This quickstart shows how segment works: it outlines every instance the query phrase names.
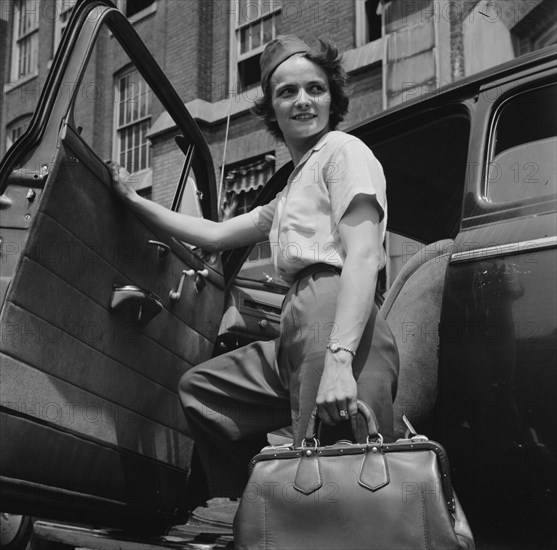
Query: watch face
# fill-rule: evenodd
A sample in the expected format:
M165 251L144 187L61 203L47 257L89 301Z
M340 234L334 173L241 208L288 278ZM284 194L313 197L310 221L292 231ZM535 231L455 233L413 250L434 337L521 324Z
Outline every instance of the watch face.
M340 348L338 343L334 343L329 345L329 349L334 353L336 353Z

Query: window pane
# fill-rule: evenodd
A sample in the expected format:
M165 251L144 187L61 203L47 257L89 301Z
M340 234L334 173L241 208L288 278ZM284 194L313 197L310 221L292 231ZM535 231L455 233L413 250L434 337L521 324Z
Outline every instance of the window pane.
M557 85L551 85L521 94L509 101L501 110L497 119L494 156L488 168L487 197L494 202L504 202L520 200L541 196L555 194L557 190L557 107Z
M248 6L248 2L252 0L238 0L238 9L237 20L240 25L246 22L247 16Z
M148 112L148 89L147 91L146 86L145 83L142 87L142 90L140 98L140 115L139 115L142 119Z
M30 43L30 66L29 70L31 74L38 66L38 33L36 32L29 37Z
M557 86L552 85L518 95L504 106L498 117L495 138L495 147L494 156L507 149L525 143L557 135L557 111L555 107L557 98Z
M380 4L379 0L366 0L365 5L365 11L367 22L367 40L372 41L381 38L381 29L382 19L378 9Z
M259 82L261 78L260 65L259 61L261 54L259 54L248 58L238 64L238 79L239 91L246 89L251 86L255 86Z
M261 44L261 36L262 28L261 23L257 23L251 27L252 49L254 49L260 46Z
M273 38L273 18L268 18L263 21L263 42L264 44L271 41Z
M30 0L23 0L22 5L21 11L20 30L20 36L22 36L28 31L30 18L31 14L30 15L29 8Z
M130 120L134 121L138 120L139 116L139 99L138 95L137 84L134 84L134 88L132 96L130 100L130 102L132 106L132 119Z
M26 120L15 123L17 124L8 129L6 139L6 148L8 148L23 134L27 127L30 119L26 119Z
M20 42L19 47L19 54L18 73L17 77L19 78L21 76L25 74L25 49L26 43L24 42Z
M283 29L282 24L283 19L282 18L277 16L277 14L274 14L272 18L273 30L273 37L275 37L283 33Z
M248 51L249 47L249 27L246 27L240 30L240 53L244 53Z
M259 4L257 0L249 0L247 3L247 11L241 14L247 16L247 21L252 22L258 19L260 16Z

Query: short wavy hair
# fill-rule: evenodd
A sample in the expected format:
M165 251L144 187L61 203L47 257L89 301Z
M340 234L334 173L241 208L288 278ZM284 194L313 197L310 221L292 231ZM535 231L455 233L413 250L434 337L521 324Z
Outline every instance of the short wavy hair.
M319 38L320 47L300 54L322 68L327 75L331 101L329 124L330 130L335 130L348 111L349 100L348 91L348 77L341 64L342 59L338 49L333 43ZM252 112L262 120L270 134L280 141L284 142L284 137L277 122L273 120L274 114L270 81L269 77L263 88L263 97L256 100Z

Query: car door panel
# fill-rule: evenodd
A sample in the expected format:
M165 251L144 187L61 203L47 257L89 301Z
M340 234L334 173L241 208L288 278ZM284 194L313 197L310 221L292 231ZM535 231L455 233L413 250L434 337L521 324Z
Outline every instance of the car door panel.
M11 469L12 479L2 476L3 492L3 506L10 505L10 509L44 517L54 516L58 519L81 521L86 517L88 522L122 526L136 524L142 520L149 520L149 526L154 527L160 518L171 518L176 510L169 506L169 502L177 503L183 499L186 488L182 469L175 468L109 445L103 445L57 427L53 427L28 418L2 413L0 417L2 424L3 438L11 440L10 453L21 458L14 462ZM39 460L28 455L29 441L37 448L50 449ZM62 481L58 473L61 470L67 473ZM87 475L84 481L84 471Z
M162 262L158 259L156 246L147 245L149 240L157 240L172 244L172 238L158 236L144 225L135 223L135 216L118 202L109 188L108 171L98 157L89 158L87 170L82 162L76 162L72 159L84 159L88 147L68 125L64 133L62 143L67 146L69 161L60 169L64 171L55 178L67 183L51 189L52 196L40 209L67 228L71 227L74 235L105 260L115 267L125 277L133 277L134 283L143 289L146 285L168 305L168 293L178 286L182 272L181 265L183 260L197 270L207 267L184 246L176 243L173 248L182 248ZM199 334L203 332L204 314L210 314L218 305L211 283L198 294L191 280L184 287L185 298L171 307L176 316L196 329ZM216 288L223 287L222 277L209 266L210 272L208 280L215 283ZM99 186L90 175L103 173L105 185ZM98 211L105 211L111 208L115 215L99 220ZM82 201L83 209L76 210L76 201ZM80 186L71 185L70 181L80 181ZM161 278L163 272L168 280Z
M49 243L66 243L79 254L84 252L85 242L110 243L108 231L114 230L116 250L126 242L138 243L138 233L155 239L130 213L122 216L123 210L115 201L107 184L87 171L80 171L80 162L69 178L64 167L68 155L62 143L42 199L40 211L31 228L27 244L11 286L2 316L3 327L21 327L19 340L3 348L2 375L2 403L9 411L15 402L19 415L38 409L47 422L52 422L48 415L71 405L72 416L62 415L57 425L103 444L111 445L172 466L186 468L188 459L185 426L175 392L179 378L190 366L211 355L213 343L168 310L168 299L160 314L142 329L128 325L110 310L110 297L114 283L135 284L152 290L152 280L166 280L166 290L176 285L182 271L193 267L176 258L166 266L155 257L152 261L158 273L145 273L132 279L90 248L87 256L91 261L84 263L61 257L49 260L49 255L39 251ZM185 291L181 301L183 318L186 304L193 309L203 294L210 296L210 281L200 294ZM2 463L3 475L16 480L19 457L11 452ZM70 482L72 490L85 494L94 483L91 471ZM55 469L50 475L56 482L54 487L64 486L68 479L58 465L52 464ZM60 363L56 353L75 367L68 376L63 369L54 374L51 367ZM160 401L172 402L174 410L161 424ZM110 371L108 377L95 373L100 355ZM53 328L63 343L52 349ZM134 393L137 398L131 409L124 404ZM39 322L38 339L28 338ZM44 478L35 476L25 480L44 484ZM42 452L58 454L49 444ZM79 237L80 227L87 227L87 234ZM45 444L53 442L53 438L39 437ZM76 213L82 212L90 215L67 215L70 209ZM134 266L132 262L125 270L131 275ZM117 392L127 394L123 403ZM112 384L103 384L98 378L109 380ZM35 355L35 362L31 362L31 350ZM146 253L155 254L151 246ZM113 375L124 372L121 379ZM116 262L120 269L125 261ZM90 219L95 212L98 220ZM91 414L99 421L91 421Z
M51 103L40 102L51 114L36 117L47 126L36 132L44 140L20 151L9 172L3 165L3 208L10 213L1 237L18 249L8 256L11 268L2 285L7 291L1 312L0 413L2 417L2 442L0 456L3 505L13 511L61 519L82 519L86 510L89 521L118 526L150 518L149 526L172 522L182 505L192 444L177 394L178 381L185 371L212 356L217 334L207 328L220 325L224 300L224 283L218 256L207 264L187 246L145 224L116 198L111 188L110 172L95 148L74 125L74 104L62 94L53 94ZM177 128L199 152L193 164L196 179L212 202L214 181L208 150L189 115L172 94L170 86L149 57L141 71L147 81L152 78L162 104L177 122ZM91 39L80 35L76 43L87 44L87 50L72 53L66 66L79 72L56 77L77 83L87 69L72 56L88 55L104 16L87 18L84 13L82 22ZM129 311L114 309L114 289L131 285L145 292ZM118 11L107 9L105 19L121 26L112 28L117 36L134 32ZM161 310L148 322L135 320L130 312L140 316L144 306L158 302ZM170 295L184 279L180 299L171 301ZM169 251L161 256L159 242ZM36 170L48 158L47 169ZM205 201L204 212L215 210ZM73 37L75 24L68 32Z
M6 337L4 351L11 358L31 368L39 369L44 364L53 379L62 380L72 385L77 391L85 386L91 394L91 399L101 395L110 403L120 405L131 412L140 414L147 403L152 403L150 415L153 420L165 426L175 426L185 430L185 423L173 403L175 397L171 380L162 378L156 383L148 376L149 372L143 373L135 369L123 369L118 361L104 354L88 344L101 338L100 333L95 329L85 336L87 344L67 332L11 303L7 308L6 317L10 319L14 326L25 327L25 332L16 333ZM17 381L27 379L22 376L16 377L5 376L6 384L1 390L6 392L6 402L12 402L17 411L18 404L26 401L14 398L18 393L26 391L25 387L13 387ZM72 423L75 415L72 411L77 405L91 401L67 401L67 405L71 410L67 412L67 422ZM52 417L63 420L61 409L65 406L54 407ZM107 416L94 410L86 417L107 419ZM37 338L43 338L45 344L39 348L35 343ZM37 404L31 411L43 410ZM122 386L128 389L124 394L121 390ZM76 363L84 367L76 370ZM59 350L62 344L64 353Z
M222 353L254 341L278 338L280 334L280 319L282 304L289 287L284 283L275 279L271 256L271 249L267 241L248 247L236 249L223 254L224 269L228 283L227 301L219 333L218 348ZM286 186L287 180L293 168L292 163L288 163L277 171L260 191L254 201L252 208L269 202Z
M284 293L272 293L261 284L261 288L251 288L259 284L254 281L247 281L237 279L227 298L226 306L219 331L219 350L225 352L257 340L270 340L280 337L280 320L281 306L284 299Z

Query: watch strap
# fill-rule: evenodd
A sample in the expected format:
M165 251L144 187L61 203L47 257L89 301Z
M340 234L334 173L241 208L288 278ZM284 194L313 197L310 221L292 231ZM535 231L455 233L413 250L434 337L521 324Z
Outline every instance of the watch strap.
M331 344L327 344L327 348L333 352L334 353L340 350L343 350L348 352L354 356L355 358L356 352L352 349L338 344L334 344L334 349Z

